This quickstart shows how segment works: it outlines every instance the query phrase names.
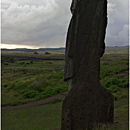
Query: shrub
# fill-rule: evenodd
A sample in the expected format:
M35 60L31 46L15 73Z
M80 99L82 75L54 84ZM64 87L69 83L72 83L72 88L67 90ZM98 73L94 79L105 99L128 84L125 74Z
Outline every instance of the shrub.
M102 65L109 65L111 63L107 62L103 62Z
M38 52L34 52L34 54L38 54Z
M109 90L111 92L116 92L120 91L120 88L115 85L113 85L108 88L106 89Z
M45 88L45 91L40 95L39 99L42 99L56 95L63 92L67 91L69 89L66 87L53 87L55 88L51 87L49 87Z
M125 88L129 87L129 80L127 79L119 79L120 83L119 82L119 86Z
M50 54L52 53L46 52L44 53L46 54Z
M57 98L59 99L54 99L49 102L53 104L56 103L61 102L65 99Z
M54 89L57 94L62 93L66 90L65 87L57 87Z
M113 85L118 85L119 83L119 79L117 78L110 78L112 79L108 79L104 84L104 87L107 88L108 88Z
M36 81L38 80L35 80L31 83L30 83L28 87L31 89L35 90L39 92L42 92L44 89L46 85L46 84L47 83L42 80Z
M38 92L34 90L31 90L26 92L23 94L24 99L25 98L33 98L37 96L38 94Z
M118 100L118 96L115 94L113 94L114 100L117 101Z
M121 73L129 70L129 67L125 67L127 68L123 68L118 71L118 73Z
M8 62L4 62L4 65L8 65Z
M12 85L11 83L7 89L10 90L15 88L16 86L13 82Z
M121 98L127 98L127 94L123 94L122 93Z
M43 93L43 98L45 98L53 96L57 94L54 90L55 89L51 87L47 87Z
M126 88L129 87L129 81L128 80L124 82L122 87Z
M63 72L59 72L61 73L52 73L47 76L47 79L50 80L59 80L57 81L62 80L63 80Z

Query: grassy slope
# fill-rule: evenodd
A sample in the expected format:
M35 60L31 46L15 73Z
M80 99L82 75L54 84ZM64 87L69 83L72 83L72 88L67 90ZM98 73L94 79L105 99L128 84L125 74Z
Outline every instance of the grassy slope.
M128 47L106 47L106 48L105 52L108 53L114 53L118 54L122 53L126 54L124 53L128 53L129 49Z
M19 103L17 102L22 102L24 103L40 99L42 96L43 91L48 87L57 87L62 86L66 91L67 85L63 80L63 67L64 61L50 61L36 60L32 62L34 63L32 64L20 64L18 63L22 61L17 61L14 63L8 63L9 65L7 66L3 65L2 68L2 104L8 104L10 103L14 105ZM37 96L33 98L29 99L26 99L23 97L24 93L30 91L30 90L34 90L38 91L39 97ZM30 61L24 61L28 63ZM57 78L52 78L55 77Z
M60 128L60 116L62 103L58 103L56 104L51 104L40 106L33 107L24 109L13 110L4 112L2 114L2 129L5 130L47 130L55 128Z
M49 87L54 89L58 87L63 88L63 92L67 90L67 85L63 80L63 75L64 61L50 61L38 60L34 60L32 64L19 64L19 63L24 61L15 61L15 63L8 63L8 65L2 65L2 104L9 104L16 105L20 103L24 103L37 100L42 99L44 98L45 92L50 91L46 89ZM105 54L101 59L101 74L100 78L103 79L112 75L115 75L121 72L128 70L128 54ZM24 98L24 93L25 93L32 90L38 91L38 95L33 98ZM52 95L58 94L54 92ZM30 60L26 61L23 62L30 62Z
M2 129L5 130L48 130L53 129L60 128L61 110L62 106L62 102L60 102L60 103L44 105L42 106L38 106L24 109L20 109L8 111L2 112ZM104 127L107 128L109 129L107 130L128 130L128 90L126 89L122 89L123 93L127 94L127 96L125 97L121 97L114 103L115 105L115 117L114 124L110 124ZM100 129L104 130L105 129L100 128Z
M23 109L14 110L3 112L2 113L2 129L5 130L48 130L53 129L60 128L60 117L62 102L58 103L45 105L43 106L39 106ZM119 53L107 54L102 57L101 62L101 79L105 79L111 75L115 75L122 71L128 70L128 53L123 51L123 53ZM120 92L115 94L117 98L116 100L114 104L115 104L115 120L113 125L104 126L109 128L107 129L110 130L128 130L128 88L121 88ZM16 91L9 91L9 94L5 87L3 87L2 92L2 96L3 94L6 99L8 99L8 103L17 100L17 101L21 100L22 96L20 97L17 95ZM44 63L46 69L44 71L43 67L44 72L49 73L53 71L48 71L48 66L52 66L51 69L54 70L58 70L54 72L63 70L63 63L60 64L60 69L56 66L60 63L54 62L53 66L45 63L47 62ZM38 66L34 66L38 63L31 65L32 64L28 65L31 66L37 70L38 68L35 67L41 66L42 68L43 63L41 61ZM35 73L36 72L31 70L26 76L24 80L29 78L30 72ZM34 81L37 76L35 74L33 75ZM41 75L43 72L39 68L39 74L41 71ZM23 81L23 77L20 78L20 75L19 79ZM5 77L4 82L8 81ZM124 78L128 79L128 76ZM14 98L13 94L14 95L16 96ZM4 67L8 67L10 66L6 66ZM7 75L9 76L13 75L10 73L12 75ZM99 128L102 129L104 129L103 128Z

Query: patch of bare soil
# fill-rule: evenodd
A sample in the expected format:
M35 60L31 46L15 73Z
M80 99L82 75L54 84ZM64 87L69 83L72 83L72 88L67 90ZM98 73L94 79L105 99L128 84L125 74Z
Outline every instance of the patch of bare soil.
M60 98L61 99L65 98L65 97L68 93L68 91L65 92L51 97L49 97L45 99L33 102L31 102L29 103L16 106L4 107L1 108L2 111L6 111L16 109L30 107L42 105L49 104L51 100Z
M7 106L9 107L5 106L7 107L3 106L1 108L2 111L6 111L10 110L23 108L37 106L42 105L49 104L51 100L60 98L61 99L65 98L68 93L68 91L65 92L57 95L56 95L52 97L51 97L41 100L33 102L31 102L29 103L16 106ZM116 77L123 77L129 75L129 71L125 71L125 72L112 76L108 77L107 79L113 78ZM100 80L100 82L103 82L105 80ZM61 130L59 129L54 129L57 130Z

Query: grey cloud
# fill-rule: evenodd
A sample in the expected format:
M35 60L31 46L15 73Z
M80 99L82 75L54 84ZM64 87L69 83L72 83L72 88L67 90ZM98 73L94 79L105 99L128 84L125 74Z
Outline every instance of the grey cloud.
M118 34L119 35L114 35L108 34L107 38L106 39L107 43L110 43L108 44L106 45L115 46L122 46L126 45L124 46L128 45L129 39L128 40L129 34L128 35L129 27L128 25L124 25L123 27L123 31L122 29ZM113 42L114 40L114 44Z
M119 46L117 45L121 46L130 44L129 43L128 38L128 33L129 29L128 31L129 26L128 15L129 8L128 7L129 3L128 5L128 0L118 1L120 0L108 0L108 23L106 37L106 45L113 46Z
M51 0L46 1L46 5L47 6L35 4L37 5L27 5L26 1L21 7L20 3L14 3L16 2L11 3L8 9L2 9L2 34L3 32L2 38L2 42L4 43L13 44L11 43L20 44L24 44L35 45L35 44L43 46L51 45L54 46L53 44L57 44L61 46L64 46L64 39L67 29L68 24L70 17L69 15L67 16L66 14L69 14L69 10L70 9L66 10L66 9L68 2L63 2Z
M67 32L68 25L71 17L70 8L71 0L37 0L39 1L33 0L24 0L20 1L16 0L2 0L2 11L1 9L2 15L2 43L13 44L27 45L41 47L50 47L65 46L65 40ZM128 0L118 1L120 0L108 0L108 18L109 16L108 22L106 38L106 44L109 45L126 44L128 41Z

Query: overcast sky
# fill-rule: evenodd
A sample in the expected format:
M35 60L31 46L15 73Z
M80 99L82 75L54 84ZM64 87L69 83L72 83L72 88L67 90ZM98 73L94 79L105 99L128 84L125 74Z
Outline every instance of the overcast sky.
M71 16L70 8L71 2L71 0L1 0L1 8L2 12L1 17L2 19L1 26L2 37L1 35L2 43L1 47L6 47L10 48L17 47L30 47L34 48L55 47L65 47L65 42L67 31ZM128 10L129 3L128 5L128 0L108 0L108 21L106 37L106 45L109 46L121 46L128 45L128 31L129 27L128 16L129 8Z

